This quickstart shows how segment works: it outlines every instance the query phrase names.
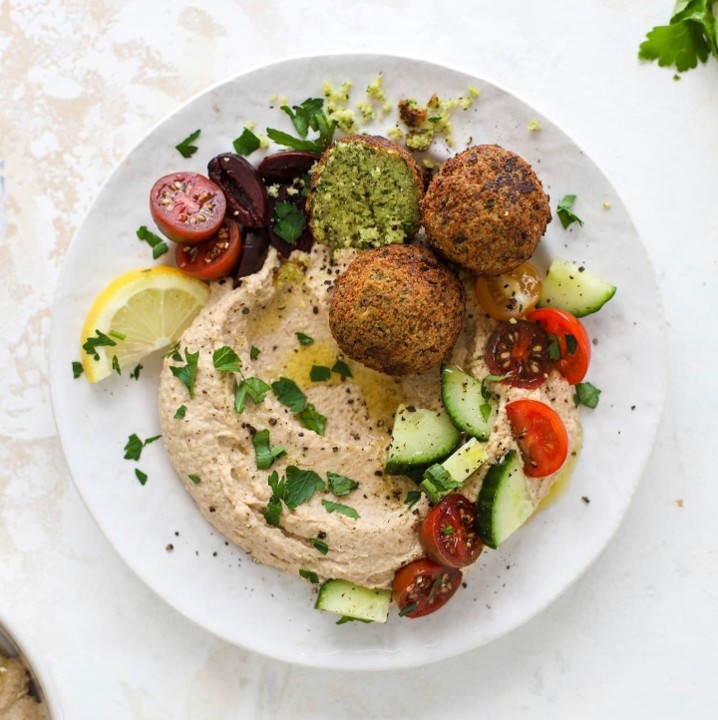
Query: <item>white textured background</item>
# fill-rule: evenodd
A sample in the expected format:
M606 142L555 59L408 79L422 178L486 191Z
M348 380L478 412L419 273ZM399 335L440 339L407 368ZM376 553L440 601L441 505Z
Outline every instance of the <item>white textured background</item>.
M0 7L0 158L4 192L0 189L0 608L31 634L52 671L68 720L226 720L238 718L434 718L447 716L497 718L704 718L712 716L718 651L718 562L714 532L718 490L710 440L715 429L717 325L709 316L718 301L715 282L718 260L718 61L673 79L672 71L637 61L637 48L647 30L668 20L672 0L537 0L520 3L456 0L429 1L219 0L202 4L179 0L1 0ZM656 269L667 318L669 386L665 412L654 453L628 515L611 545L575 586L545 612L514 633L479 650L424 669L380 674L339 674L290 667L225 644L188 623L142 585L112 551L80 501L64 465L49 406L47 346L54 288L74 232L112 166L159 120L208 85L261 64L290 56L372 49L444 62L508 88L553 119L599 164L627 205Z

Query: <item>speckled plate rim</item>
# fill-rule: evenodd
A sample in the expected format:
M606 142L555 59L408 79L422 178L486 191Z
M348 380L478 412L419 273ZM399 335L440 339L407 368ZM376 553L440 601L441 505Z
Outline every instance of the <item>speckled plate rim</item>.
M665 396L665 354L662 310L651 263L620 198L593 161L545 115L480 75L421 60L369 52L284 59L222 82L199 94L157 125L124 158L104 184L71 245L56 295L51 332L51 397L58 431L71 475L90 513L118 553L148 586L189 619L229 642L288 662L332 669L373 670L415 666L448 658L494 640L521 625L550 604L584 572L610 541L624 516L650 455ZM386 626L345 625L337 628L330 617L313 610L313 597L305 585L272 569L252 564L244 553L225 544L199 514L178 483L164 454L158 452L143 463L151 481L142 489L120 451L129 431L149 435L159 429L148 385L117 377L93 388L72 379L69 365L79 355L79 326L94 295L122 270L149 263L145 248L133 240L135 227L149 223L145 195L156 175L176 169L202 170L208 158L228 148L247 120L262 120L281 128L278 111L265 108L270 94L287 95L291 104L320 93L322 81L366 83L383 71L389 92L425 100L435 91L454 97L472 83L482 90L471 123L475 142L497 142L523 155L535 166L554 202L564 193L577 192L579 198L591 197L595 204L582 210L585 227L567 232L552 222L536 261L545 267L553 254L581 263L620 286L616 298L588 322L591 334L602 338L589 379L604 390L599 410L585 419L586 442L576 473L566 493L496 552L485 554L467 578L468 587L443 612L416 622L392 617ZM200 125L207 141L191 161L181 161L172 146ZM610 369L620 362L623 377L632 376L632 387L622 389ZM115 438L97 440L97 427L113 428ZM581 498L590 496L595 513L586 513ZM150 362L145 372L151 378L157 375L158 362ZM137 425L138 404L146 415L146 424ZM542 130L531 133L527 121L537 120ZM541 556L551 555L551 566L542 565ZM597 204L610 199L611 211Z

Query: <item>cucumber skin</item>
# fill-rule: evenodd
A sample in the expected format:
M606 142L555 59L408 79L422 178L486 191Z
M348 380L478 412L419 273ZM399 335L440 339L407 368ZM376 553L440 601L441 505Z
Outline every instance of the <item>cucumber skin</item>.
M383 623L387 621L391 600L391 591L380 589L372 589L357 585L348 581L339 579L329 579L322 584L319 590L315 604L315 608L321 610L363 621Z
M584 317L599 311L615 295L617 288L609 283L585 271L581 271L578 266L557 257L549 267L537 307L542 308L555 308L567 311L577 317Z
M501 461L491 467L484 478L476 505L477 521L477 532L484 544L495 550L508 536L500 538L495 535L497 504L497 496L501 492L506 473L510 473L512 465L516 465L519 471L524 475L517 451L511 449ZM515 529L525 522L527 516Z
M495 414L495 409L492 405L492 413L488 422L484 422L479 410L477 415L478 421L474 423L465 420L464 414L458 411L463 404L461 400L452 401L452 391L463 392L459 389L454 391L456 385L462 382L461 377L466 378L472 385L477 384L478 402L479 406L485 401L481 396L481 382L454 365L442 365L440 371L441 399L448 415L456 427L479 440L485 441L489 438L491 430L491 423Z

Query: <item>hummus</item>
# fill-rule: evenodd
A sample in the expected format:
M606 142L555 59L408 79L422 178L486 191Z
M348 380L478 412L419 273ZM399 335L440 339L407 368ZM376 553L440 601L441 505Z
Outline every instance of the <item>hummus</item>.
M42 709L42 705L33 697L29 694L30 682L28 671L21 659L5 657L0 651L0 720L42 720L45 716Z
M358 251L344 250L335 253L316 243L309 254L295 253L285 262L272 249L261 271L245 278L235 290L229 281L213 283L210 301L181 338L180 354L199 352L193 396L170 369L185 364L167 357L160 382L160 417L164 442L175 470L207 520L223 535L250 553L255 560L298 575L300 571L314 572L321 578L342 578L367 587L390 587L397 568L423 555L418 541L419 527L429 508L426 498L407 505L407 493L418 488L410 478L383 474L395 410L400 403L440 409L439 368L404 378L389 377L343 358L330 333L327 317L330 294L335 280ZM572 447L576 447L579 429L572 388L554 371L546 383L532 392L496 384L500 408L496 425L486 447L490 460L461 490L475 501L486 469L515 445L503 407L508 400L528 396L551 404L564 420ZM293 409L282 403L271 389L258 404L248 398L241 413L234 411L234 388L241 374L215 370L212 352L226 345L240 357L243 375L272 383L283 377L294 381L317 411L327 418L323 436L303 426ZM273 492L267 480L275 470L280 479L290 466L316 472L325 482L330 472L351 478L358 487L337 498L328 486L291 510L284 506L276 526L266 521L265 512ZM463 330L448 360L480 379L490 373L483 360L484 344L494 324L477 305L467 283L467 312ZM258 470L253 435L268 429L270 448L284 448L268 470ZM327 380L311 381L312 366L332 368L338 359L345 362L352 376L333 371ZM535 505L545 496L556 476L530 484ZM354 509L358 518L328 509L335 502Z

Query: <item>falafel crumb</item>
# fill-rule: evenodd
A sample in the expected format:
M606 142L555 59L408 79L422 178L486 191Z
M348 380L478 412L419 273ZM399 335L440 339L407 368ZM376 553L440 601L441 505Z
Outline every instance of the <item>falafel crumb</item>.
M535 118L528 121L527 127L529 131L534 132L540 131L542 129L538 121Z
M612 202L609 200L604 200L602 204L602 207L607 210L611 208L612 206Z

